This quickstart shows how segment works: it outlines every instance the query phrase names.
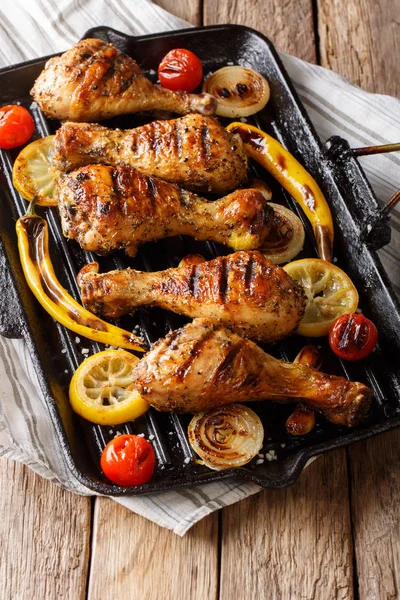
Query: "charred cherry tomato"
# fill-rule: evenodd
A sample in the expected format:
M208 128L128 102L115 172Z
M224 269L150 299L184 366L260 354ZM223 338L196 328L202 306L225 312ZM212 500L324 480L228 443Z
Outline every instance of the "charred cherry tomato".
M376 345L378 336L376 327L373 322L361 314L344 314L337 318L330 329L329 338L329 343L331 348L336 355L343 359L352 361L363 359L372 352Z
M10 105L0 108L0 148L5 149L11 149L22 145L28 141L32 136L34 131L34 122L29 112L21 106L15 105Z
M158 68L158 75L161 85L166 88L174 91L181 90L187 92L191 92L198 87L202 80L203 74L202 64L199 58L191 51L184 49L174 49L168 53L162 60Z
M151 477L154 471L156 459L153 448L149 442L140 436L125 434L115 438L108 443L103 452L101 458L101 467L104 473L110 480L119 485L126 487L141 485L146 483Z

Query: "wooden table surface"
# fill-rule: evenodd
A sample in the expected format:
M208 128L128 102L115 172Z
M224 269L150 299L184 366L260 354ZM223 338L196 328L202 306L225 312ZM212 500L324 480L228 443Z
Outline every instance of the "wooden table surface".
M0 460L0 600L97 599L125 598L179 600L317 599L376 600L400 598L400 459L400 432L395 431L354 446L329 453L313 463L290 490L266 491L209 516L195 526L183 539L139 517L109 499L80 497L63 491L15 462ZM238 23L254 27L269 36L278 49L333 69L367 90L400 96L400 0L196 0L158 0L158 4L194 24Z

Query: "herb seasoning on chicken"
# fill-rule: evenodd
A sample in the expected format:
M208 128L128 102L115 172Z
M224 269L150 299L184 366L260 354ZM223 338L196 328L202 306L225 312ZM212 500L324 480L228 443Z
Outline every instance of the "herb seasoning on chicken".
M62 120L95 122L120 115L144 111L161 110L184 114L196 112L206 115L215 114L217 100L209 94L194 95L183 92L175 92L153 84L144 75L134 59L121 53L117 48L98 39L85 39L60 56L50 59L34 84L31 94L43 112L49 117Z
M140 272L132 269L118 270L99 275L97 263L85 266L78 276L84 305L92 311L109 318L116 318L141 306L150 304L191 317L207 317L213 321L220 321L241 335L254 339L269 342L284 338L294 331L304 314L306 300L302 287L292 280L283 269L273 264L257 251L236 253L199 264L184 264L178 268L154 273Z
M293 398L300 398L303 405L321 412L331 423L352 427L358 424L369 410L371 399L371 390L362 383L349 381L345 378L321 373L300 363L288 363L278 360L266 353L253 342L243 339L223 326L208 319L196 319L183 328L173 331L153 345L151 349L134 369L133 379L140 394L157 410L186 413L206 411L229 404L261 400L272 400L284 403L293 402Z
M101 165L90 165L61 178L58 183L59 207L64 235L69 238L75 238L83 249L103 254L122 248L131 256L136 254L138 246L146 242L181 234L189 235L198 240L214 240L236 249L253 249L262 244L273 223L273 211L266 202L263 192L254 189L238 190L214 202L209 202L170 183L144 175L127 166L112 167Z
M109 129L103 126L86 123L64 123L57 132L55 138L55 152L53 160L54 167L63 172L67 172L82 166L97 163L112 165L124 164L132 166L147 175L154 175L170 182L176 183L187 189L198 192L222 194L238 188L247 177L247 159L241 138L226 131L216 119L199 115L188 115L179 119L155 121L140 127L129 130Z

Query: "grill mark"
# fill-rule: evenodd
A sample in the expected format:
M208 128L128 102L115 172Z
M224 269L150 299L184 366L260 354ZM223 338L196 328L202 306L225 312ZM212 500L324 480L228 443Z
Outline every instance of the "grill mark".
M111 201L106 204L103 203L101 206L100 212L106 215L114 208L115 212L120 214L126 217L126 200L125 198L126 186L124 182L123 175L121 168L112 168L110 172L113 185L112 188L112 194L110 197Z
M222 302L225 302L228 289L228 281L229 271L227 263L227 258L223 256L220 262L219 273L218 283L219 281L219 296Z
M115 66L113 62L105 61L101 61L101 66L104 65L105 69L98 78L94 80L94 85L98 86L96 87L101 93L101 95L110 95L105 93L105 88L109 80L114 77L115 73ZM100 62L99 60L95 62Z
M226 356L218 366L214 374L213 379L213 384L217 384L218 380L224 378L227 372L232 366L234 360L241 350L243 345L243 341L241 340L232 346Z
M157 147L156 141L155 130L153 123L150 123L147 125L148 129L147 136L148 140L149 150L152 152L156 153Z
M179 382L182 382L187 375L190 368L195 361L201 353L208 340L214 336L215 332L214 327L204 333L202 338L197 341L195 345L191 350L187 359L183 363L176 371L176 377Z
M202 152L202 156L205 161L209 161L208 160L211 156L210 147L209 136L210 138L209 130L207 126L202 126L200 129L200 140Z
M153 214L156 212L156 205L157 189L152 177L146 177L146 184L148 193L148 197L149 201Z
M174 121L171 136L174 148L174 153L179 160L182 156L182 142L181 129L181 125L178 121Z
M127 79L122 81L121 85L120 83L119 93L123 93L131 86L138 75L139 74L135 72Z
M244 277L245 288L249 290L251 292L254 281L256 274L256 264L254 259L252 255L250 255L249 259L246 265Z
M174 349L177 347L177 342L180 337L184 334L184 332L183 328L182 328L170 332L167 337L164 341L162 341L161 345L166 345L167 348Z
M193 265L191 271L189 278L189 291L192 296L196 299L197 299L199 278L198 265Z
M138 141L139 136L133 132L131 136L130 151L133 155L136 155L137 154L138 146Z

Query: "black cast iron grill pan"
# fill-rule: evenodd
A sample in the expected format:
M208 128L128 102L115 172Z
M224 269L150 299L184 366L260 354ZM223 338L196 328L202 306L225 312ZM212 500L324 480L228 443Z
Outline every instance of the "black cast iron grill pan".
M55 430L72 473L80 482L98 493L113 495L148 493L232 477L255 481L264 487L279 488L293 484L310 457L393 428L400 424L400 376L397 360L400 338L400 308L375 250L390 240L390 230L363 172L344 140L335 137L322 146L271 43L255 30L239 26L214 26L134 38L106 27L91 29L84 37L96 37L113 43L122 51L134 57L151 79L155 80L157 65L166 52L177 47L187 47L201 58L206 74L230 63L247 65L265 75L271 85L271 99L265 110L249 121L278 138L315 177L331 205L335 221L334 259L352 278L360 294L360 306L365 314L374 320L379 330L379 345L371 356L360 363L343 363L330 351L324 338L318 339L324 357L323 370L363 382L372 387L374 395L373 407L364 423L353 430L335 427L319 416L314 431L303 437L286 436L285 421L293 407L268 402L251 404L264 423L265 439L261 455L244 468L220 472L213 471L197 463L187 440L187 427L190 417L150 411L135 422L113 428L92 425L73 414L68 401L68 386L72 373L84 358L83 349L89 349L91 355L104 347L77 336L52 320L35 301L24 279L18 257L14 221L25 213L27 204L12 187L12 165L18 151L1 151L0 198L2 205L0 259L0 282L2 293L0 312L0 333L7 337L23 337L28 345ZM56 209L38 209L48 219L52 260L61 283L79 300L75 275L85 263L97 260L102 271L128 267L151 271L176 266L186 253L201 253L208 259L229 251L222 246L210 243L197 243L188 238L179 237L145 245L133 260L119 252L107 257L98 257L82 251L75 241L67 241L62 235ZM108 482L100 472L99 459L103 447L118 433L144 434L153 444L157 457L157 467L153 478L144 486L123 489ZM61 124L46 119L31 100L29 91L47 59L40 59L1 70L0 75L0 105L20 102L32 111L36 124L35 137L52 134ZM149 309L121 319L119 325L142 335L149 345L169 331L184 324L185 318L157 309ZM305 225L307 241L299 258L317 256L311 228L301 210L289 195L261 169L253 166L254 173L266 180L273 190L273 200L286 205L299 215ZM285 360L293 360L304 344L317 341L293 336L282 343L264 347L270 353ZM155 115L130 115L109 120L107 126L126 128L134 127L154 119ZM363 236L367 222L376 225L377 236ZM273 449L277 458L270 461L264 458Z

